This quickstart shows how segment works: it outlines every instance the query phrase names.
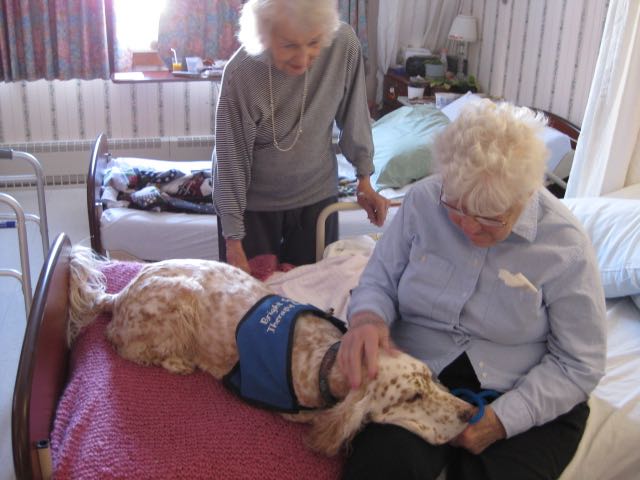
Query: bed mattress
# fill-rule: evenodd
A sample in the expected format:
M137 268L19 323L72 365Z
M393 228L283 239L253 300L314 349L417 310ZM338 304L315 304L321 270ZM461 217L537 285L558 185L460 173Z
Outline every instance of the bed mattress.
M124 208L109 208L102 213L100 226L103 245L113 259L138 259L152 261L173 258L196 258L218 260L217 216L208 215L198 215L182 213L153 212ZM339 212L340 238L346 238L367 234L375 236L381 234L388 225L396 209L391 209L385 226L380 228L370 224L362 210ZM140 241L139 238L151 238L153 241Z

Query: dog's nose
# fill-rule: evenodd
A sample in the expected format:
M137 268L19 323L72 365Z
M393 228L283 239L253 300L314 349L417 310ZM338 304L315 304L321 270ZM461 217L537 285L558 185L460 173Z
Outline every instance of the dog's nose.
M463 409L461 409L458 413L458 419L462 422L467 423L473 417L475 408L470 406L470 407Z

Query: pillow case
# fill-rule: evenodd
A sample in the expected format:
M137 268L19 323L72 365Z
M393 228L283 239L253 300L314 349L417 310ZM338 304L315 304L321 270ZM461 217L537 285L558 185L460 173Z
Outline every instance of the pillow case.
M449 124L449 120L442 112L431 105L417 105L410 107L402 107L384 116L373 124L372 129L374 148L374 160L375 172L370 179L379 189L386 188L400 188L431 173L432 169L432 155L431 148L436 135L443 128Z
M580 198L562 199L563 203L569 208L582 224L590 237L596 252L605 294L608 298L640 294L640 200L618 198L594 197L592 198Z
M455 121L455 120L459 115L461 111L468 103L486 98L481 95L475 94L469 91L462 96L450 103L443 107L441 111L446 115L451 122Z

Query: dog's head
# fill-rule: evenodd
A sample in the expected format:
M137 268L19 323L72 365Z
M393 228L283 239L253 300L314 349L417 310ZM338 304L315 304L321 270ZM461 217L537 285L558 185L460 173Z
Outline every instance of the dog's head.
M465 429L474 412L473 406L449 393L447 389L432 378L431 372L425 364L406 354L392 356L382 353L379 358L379 368L377 377L355 390L351 390L347 397L332 408L318 414L309 435L310 447L328 455L336 454L344 442L349 442L365 423L370 422L392 424L405 428L432 444L437 445L445 443L452 439Z

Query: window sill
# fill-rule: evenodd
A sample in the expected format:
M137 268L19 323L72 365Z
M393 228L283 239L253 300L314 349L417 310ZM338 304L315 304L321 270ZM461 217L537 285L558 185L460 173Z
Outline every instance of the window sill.
M209 76L204 78L199 76L189 76L185 71L181 76L168 71L138 71L136 72L117 72L111 75L111 80L115 83L150 83L173 82L196 81L213 81L220 80L223 72L210 74Z

